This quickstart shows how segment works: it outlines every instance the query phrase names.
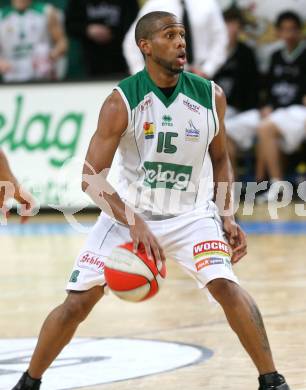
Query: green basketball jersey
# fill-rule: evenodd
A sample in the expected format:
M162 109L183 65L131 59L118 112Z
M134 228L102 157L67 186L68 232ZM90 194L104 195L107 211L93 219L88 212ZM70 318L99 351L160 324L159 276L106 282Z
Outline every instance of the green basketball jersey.
M200 207L209 208L212 203L213 193L213 176L212 165L209 153L209 146L214 137L218 134L218 120L215 104L215 87L214 83L190 73L184 72L179 75L178 83L172 95L168 99L164 94L154 83L145 69L144 70L120 82L117 89L126 104L129 120L128 126L121 139L119 146L121 158L119 181L121 187L119 191L126 201L138 211L149 214L166 215L177 215Z

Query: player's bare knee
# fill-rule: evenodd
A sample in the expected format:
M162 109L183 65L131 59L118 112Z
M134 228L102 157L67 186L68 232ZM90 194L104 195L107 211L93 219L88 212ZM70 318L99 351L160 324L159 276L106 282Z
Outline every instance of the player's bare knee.
M89 313L90 309L86 303L80 299L76 298L74 299L70 299L64 302L62 308L62 321L66 323L71 322L76 322L80 323L80 322L84 321Z
M94 306L103 295L103 289L93 292L92 291L80 292L69 292L68 296L63 305L63 320L69 322L73 321L79 323L85 320L91 311Z
M268 129L269 131L269 122L265 121L263 121L259 127L258 126L257 132L259 136L265 138L270 135Z
M214 298L222 305L230 304L234 307L239 300L241 295L241 290L239 286L234 282L223 278L219 278L210 282L207 287Z
M273 138L277 136L278 136L278 130L274 123L269 120L264 120L259 127L258 126L257 132L259 136L260 137L265 139L269 138Z

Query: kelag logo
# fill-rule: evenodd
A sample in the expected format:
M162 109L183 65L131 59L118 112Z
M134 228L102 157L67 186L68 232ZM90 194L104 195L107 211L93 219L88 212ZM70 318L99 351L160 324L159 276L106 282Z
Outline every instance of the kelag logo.
M190 182L192 171L192 166L188 166L176 164L167 163L163 162L153 162L146 161L144 164L145 176L144 180L144 184L153 188L162 188L173 189L177 190L186 191L189 182Z
M9 150L13 151L21 149L31 152L53 150L54 154L49 160L50 165L54 167L61 167L66 160L74 156L77 148L84 120L84 113L68 112L56 120L53 113L48 112L48 104L41 110L26 117L25 108L25 101L23 95L18 95L15 100L15 105L10 112L12 112L12 118L0 111L0 145L5 145Z

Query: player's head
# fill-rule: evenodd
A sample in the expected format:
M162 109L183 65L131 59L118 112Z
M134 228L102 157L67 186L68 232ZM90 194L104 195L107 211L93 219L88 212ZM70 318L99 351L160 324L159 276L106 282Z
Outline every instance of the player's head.
M28 8L32 2L32 0L12 0L12 3L13 7L20 11L22 11Z
M223 15L227 28L228 32L229 40L231 44L235 43L238 39L244 24L244 20L241 11L236 7L234 6L224 11Z
M285 42L288 47L294 48L299 42L302 38L302 22L299 16L295 12L287 11L282 13L278 16L275 24L279 37Z
M156 11L144 15L138 22L136 26L135 35L136 43L144 56L146 61L152 61L157 64L158 64L168 71L175 74L183 71L186 60L186 55L185 48L186 44L185 39L185 30L183 25L174 14L161 11Z

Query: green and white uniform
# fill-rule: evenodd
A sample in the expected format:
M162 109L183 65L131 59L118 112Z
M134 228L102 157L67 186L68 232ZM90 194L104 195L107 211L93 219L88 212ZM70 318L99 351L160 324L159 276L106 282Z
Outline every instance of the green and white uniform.
M32 79L40 78L38 73L35 68L35 57L41 57L42 53L46 56L51 47L48 29L48 15L52 7L47 4L35 2L23 12L19 12L14 8L10 6L2 8L0 12L0 57L8 61L12 66L12 70L2 76L5 81L24 81Z
M214 83L184 71L180 76L175 90L169 99L156 87L145 70L122 81L116 89L120 92L128 110L129 124L119 143L121 159L119 179L119 194L146 217L149 227L163 248L167 259L173 259L198 282L199 287L205 287L212 279L223 278L238 282L231 267L230 250L222 229L222 224L213 200L213 173L211 160L209 154L209 145L218 132L218 118L216 112ZM97 222L90 233L84 246L76 260L67 289L79 291L87 290L97 285L105 285L104 272L104 260L115 246L131 241L129 229L102 212Z
M160 89L154 84L146 70L135 75L122 81L117 88L126 104L129 115L129 124L120 142L119 147L122 163L120 168L119 181L121 185L119 189L120 195L139 211L150 212L155 215L177 215L201 207L207 207L213 196L213 176L211 160L209 154L209 145L218 132L218 119L215 106L215 91L214 83L187 72L181 73L175 90L170 98L166 97Z

